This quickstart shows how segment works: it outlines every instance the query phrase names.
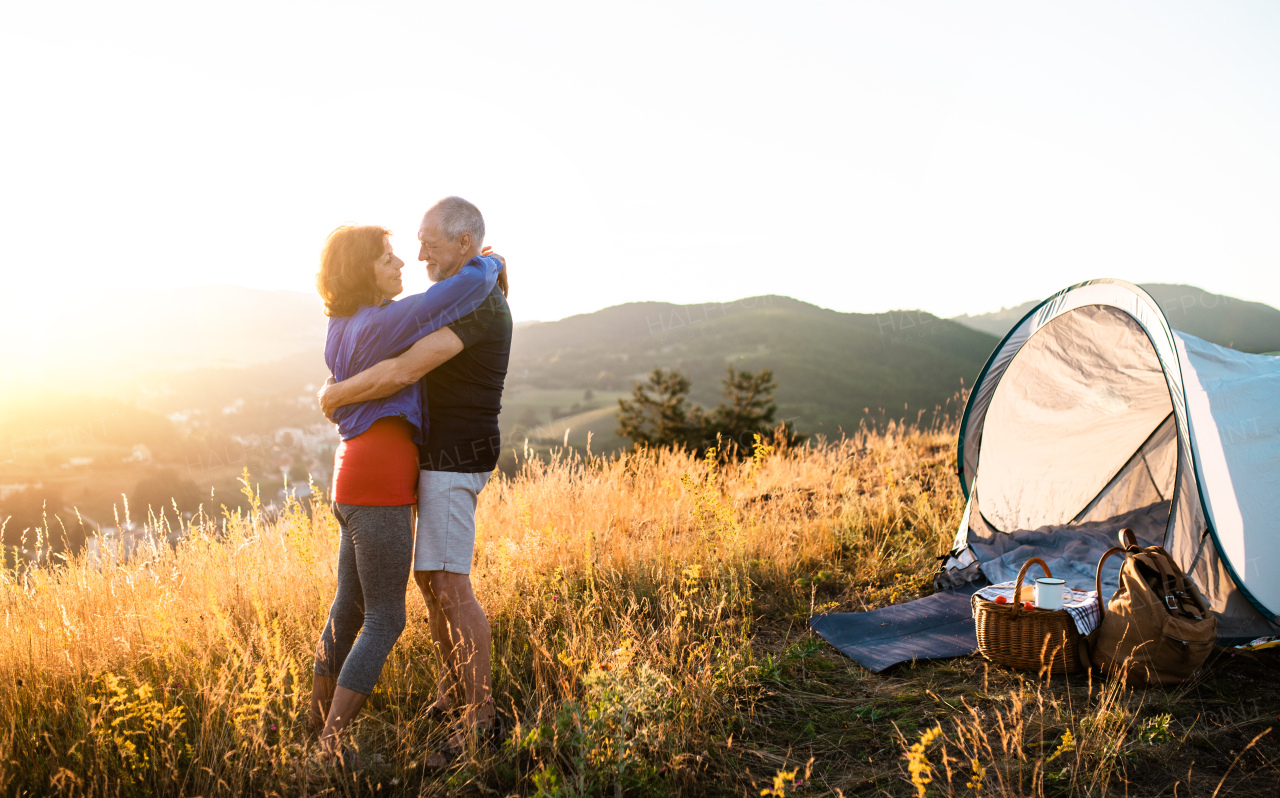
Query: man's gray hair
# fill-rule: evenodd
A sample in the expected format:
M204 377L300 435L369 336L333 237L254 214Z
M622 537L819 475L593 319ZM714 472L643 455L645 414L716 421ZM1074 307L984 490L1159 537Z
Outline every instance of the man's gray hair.
M439 201L428 211L428 215L435 213L440 234L448 241L455 241L464 233L470 233L474 245L482 246L485 234L485 225L481 212L474 204L460 197L450 196Z

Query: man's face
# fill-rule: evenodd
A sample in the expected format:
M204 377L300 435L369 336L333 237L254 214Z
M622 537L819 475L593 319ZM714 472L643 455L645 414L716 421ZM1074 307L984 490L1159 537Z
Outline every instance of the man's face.
M403 288L401 273L404 263L401 259L394 254L389 237L384 242L384 251L381 257L374 263L374 273L375 283L384 298L393 298L402 292Z
M472 256L470 238L469 234L464 234L454 241L448 241L440 232L438 223L433 214L429 213L424 217L418 236L421 245L418 259L426 263L428 276L432 282L439 282L456 274Z

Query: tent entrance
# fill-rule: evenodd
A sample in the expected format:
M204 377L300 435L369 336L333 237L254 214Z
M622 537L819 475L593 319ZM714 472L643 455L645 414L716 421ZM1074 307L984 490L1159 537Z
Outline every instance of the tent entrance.
M1008 532L1104 521L1162 502L1166 522L1177 471L1177 435L1166 377L1145 330L1128 314L1112 306L1086 305L1062 314L1040 328L1022 346L999 382L986 413L974 492L981 496L981 515L993 529Z
M1070 522L1076 524L1106 521L1137 508L1161 503L1165 509L1166 524L1176 481L1178 449L1175 415L1171 412L1098 496Z

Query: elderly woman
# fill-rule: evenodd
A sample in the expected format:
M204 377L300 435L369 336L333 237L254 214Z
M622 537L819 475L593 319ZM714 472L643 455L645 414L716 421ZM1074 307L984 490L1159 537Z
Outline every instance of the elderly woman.
M406 623L405 600L413 553L413 510L417 502L418 452L423 424L419 388L416 382L387 397L342 407L334 415L342 442L336 453L332 499L340 531L336 594L317 647L310 718L313 729L319 731L322 755L330 758L341 754L340 737L373 691L385 660ZM500 258L474 257L455 276L432 285L426 292L392 301L402 290L401 271L405 263L393 253L387 229L375 226L342 226L331 233L323 249L317 283L329 321L325 358L334 377L340 381L406 349L419 339L477 309L492 290L503 267Z

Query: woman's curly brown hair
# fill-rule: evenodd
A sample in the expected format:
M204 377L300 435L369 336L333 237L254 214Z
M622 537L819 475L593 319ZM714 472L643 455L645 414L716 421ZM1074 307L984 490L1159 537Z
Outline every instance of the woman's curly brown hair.
M385 253L385 243L391 232L381 226L367 225L363 226L343 225L330 233L321 252L320 269L317 278L317 288L325 304L325 315L332 317L351 316L361 307L379 303L383 297L377 286L373 266Z

